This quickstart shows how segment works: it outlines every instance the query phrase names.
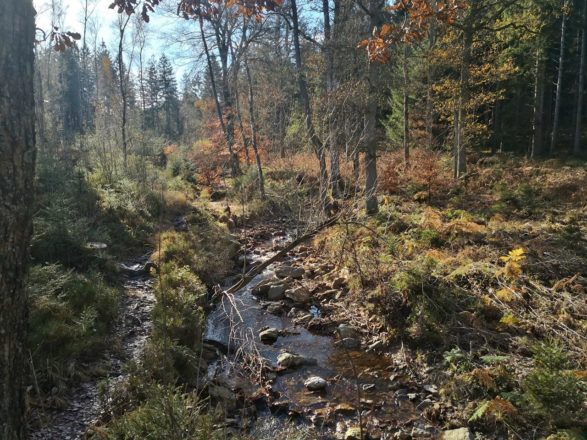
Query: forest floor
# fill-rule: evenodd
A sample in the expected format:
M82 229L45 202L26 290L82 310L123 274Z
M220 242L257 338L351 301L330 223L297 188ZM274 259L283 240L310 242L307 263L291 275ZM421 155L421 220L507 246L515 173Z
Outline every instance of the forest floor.
M584 439L586 427L587 278L587 172L582 165L556 162L530 163L514 159L506 162L478 162L465 182L456 183L439 168L417 175L391 163L381 182L388 185L378 217L364 218L356 211L356 199L341 200L338 224L319 233L312 241L289 252L284 262L274 265L245 290L240 316L231 321L244 321L268 372L264 390L272 412L308 421L317 436L348 438L477 438L555 438ZM262 224L245 231L252 235L257 227L265 238L285 233ZM325 379L320 385L304 384L312 375ZM238 293L230 304L239 304Z
M299 165L313 162L294 157L299 163L276 162L267 172L268 201L254 197L254 179L236 191L219 188L185 196L176 191L166 197L177 204L172 228L151 238L156 247L150 259L159 265L159 276L151 280L145 273L127 276L120 320L114 329L120 348L106 351L102 374L74 389L67 409L31 438L78 438L88 425L91 438L172 438L188 433L199 439L388 439L433 438L458 439L585 439L587 347L587 171L582 164L552 162L529 163L516 159L476 163L465 181L454 182L444 161L413 152L420 166L407 167L393 157L382 158L380 214L368 218L362 214L362 201L354 195L358 187L345 171L334 223L312 235L260 272L242 289L227 295L231 285L293 240L318 226L325 215L311 203L316 197L316 170ZM129 272L142 269L145 259L132 262Z

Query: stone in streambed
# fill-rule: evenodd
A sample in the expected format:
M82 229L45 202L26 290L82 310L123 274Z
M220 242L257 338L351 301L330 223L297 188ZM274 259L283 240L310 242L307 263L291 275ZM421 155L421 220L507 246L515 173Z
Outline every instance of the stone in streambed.
M327 384L326 380L318 376L312 376L307 379L304 383L304 385L308 390L313 391L320 391L326 388Z
M359 349L361 344L359 340L354 338L345 338L341 340L336 342L335 341L335 345L339 347L352 350L357 349Z
M271 285L268 290L267 293L267 299L271 301L275 301L278 300L283 299L285 291L286 291L286 286L282 285Z
M296 279L302 278L304 274L304 269L299 267L287 266L281 266L275 270L276 276L280 278L285 278L290 277Z
M349 338L357 338L359 335L359 330L356 328L350 325L346 324L342 323L344 324L340 324L337 328L338 333L342 339Z
M269 345L274 343L278 338L280 334L279 330L275 328L269 328L264 330L259 333L259 336L262 342Z
M303 356L297 354L286 352L284 352L278 355L277 362L278 366L285 368L293 368L298 367L304 365L312 365L316 364L316 359L307 358Z
M285 296L290 299L295 303L302 304L309 302L312 296L309 290L305 286L301 286L294 289L288 290L285 292Z

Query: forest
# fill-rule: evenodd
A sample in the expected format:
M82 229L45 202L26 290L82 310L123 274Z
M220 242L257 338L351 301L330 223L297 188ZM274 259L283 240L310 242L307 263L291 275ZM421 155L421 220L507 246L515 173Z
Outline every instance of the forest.
M587 117L586 113L587 0L0 0L0 440L86 439L387 440L431 439L460 440L587 440Z

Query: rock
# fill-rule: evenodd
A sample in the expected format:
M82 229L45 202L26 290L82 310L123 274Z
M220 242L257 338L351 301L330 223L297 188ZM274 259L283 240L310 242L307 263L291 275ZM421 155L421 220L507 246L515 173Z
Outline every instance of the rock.
M441 439L444 440L472 440L473 438L468 428L461 428L457 429L449 430L443 432Z
M352 405L347 403L342 403L335 406L334 411L335 413L346 414L352 414L356 412L356 408Z
M224 404L229 405L230 408L236 408L236 397L233 391L221 385L215 385L213 384L209 386L208 390L209 396L218 401L222 401Z
M432 437L432 433L428 430L420 427L414 427L411 432L411 435L412 439L427 438L428 438Z
M395 432L392 438L395 440L408 440L412 437L408 433L402 430Z
M290 266L281 266L275 270L276 276L280 278L285 278L290 277L296 279L302 278L304 274L304 269L302 268Z
M295 302L295 303L304 304L310 301L311 295L310 291L304 286L300 286L300 287L286 291L285 296Z
M346 324L343 323L338 326L337 331L340 336L342 339L349 338L357 338L359 335L359 330L356 328L350 325Z
M313 391L319 391L325 389L327 385L327 381L324 379L318 376L313 376L309 378L304 382L304 385L308 390Z
M279 330L275 328L267 328L269 329L264 330L259 333L259 336L262 342L266 344L272 344L276 341L280 334Z
M307 358L303 356L293 353L285 352L278 355L277 362L278 366L285 368L293 368L298 367L304 365L312 365L317 362L313 359Z
M277 315L281 315L283 312L283 304L279 302L275 302L273 303L269 303L267 306L267 311L272 314Z
M334 343L336 345L343 348L350 349L356 349L360 348L360 342L358 339L352 338L345 338L341 340Z
M346 431L344 437L345 440L361 440L362 436L360 427L349 427Z
M273 301L283 299L286 288L284 285L271 285L268 290L267 293L267 299Z
M304 326L308 326L310 322L314 319L312 314L306 314L299 317L294 320L296 324Z
M268 292L274 281L275 280L264 280L259 283L252 289L252 293L255 295L267 295Z
M423 388L426 391L432 394L438 394L438 388L434 385L424 385Z

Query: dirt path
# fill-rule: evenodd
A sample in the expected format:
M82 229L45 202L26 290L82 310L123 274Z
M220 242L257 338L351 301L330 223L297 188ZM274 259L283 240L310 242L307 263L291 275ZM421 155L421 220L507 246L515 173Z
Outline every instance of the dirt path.
M121 269L125 272L124 283L124 295L122 299L119 319L114 330L114 338L121 341L122 350L114 351L109 351L104 354L105 363L110 365L108 375L94 378L77 386L68 396L68 407L62 410L54 410L36 411L33 415L33 425L39 426L29 433L29 439L34 440L71 440L83 438L89 427L96 422L101 414L102 410L98 388L100 382L107 379L114 384L124 379L126 375L122 370L122 365L129 360L138 359L150 334L152 325L150 315L155 302L152 285L153 281L151 277L143 271L146 256L121 264Z

